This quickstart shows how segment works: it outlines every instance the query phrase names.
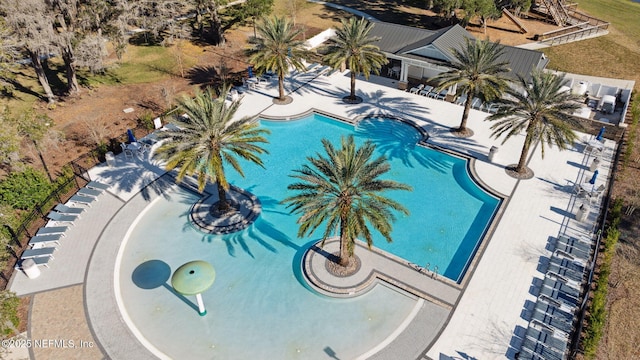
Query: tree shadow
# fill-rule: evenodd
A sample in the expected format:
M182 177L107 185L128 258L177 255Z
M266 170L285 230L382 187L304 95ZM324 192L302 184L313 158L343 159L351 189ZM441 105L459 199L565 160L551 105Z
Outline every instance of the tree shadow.
M215 80L219 80L219 74L217 69L213 66L197 66L189 69L186 76L189 80L189 85L212 85Z

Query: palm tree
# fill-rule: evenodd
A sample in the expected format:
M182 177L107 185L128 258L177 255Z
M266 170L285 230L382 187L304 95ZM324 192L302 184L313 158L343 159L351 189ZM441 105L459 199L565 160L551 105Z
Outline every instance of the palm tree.
M474 133L466 128L466 124L474 98L480 97L487 101L499 99L508 87L509 80L505 76L509 71L508 62L499 60L505 50L498 42L494 43L484 40L473 40L466 38L465 44L462 49L454 49L453 54L456 60L450 66L451 70L437 75L430 80L438 84L437 91L456 85L459 91L468 94L465 103L461 123L455 131L464 136L470 136Z
M353 17L348 20L344 19L342 21L341 27L337 29L332 45L328 46L324 61L334 69L338 69L345 65L350 69L351 81L351 89L348 99L353 102L357 99L355 93L356 75L362 73L368 81L371 72L379 74L381 67L389 62L386 56L380 51L379 47L373 44L381 38L377 37L371 37L369 34L374 25L363 18L359 20Z
M391 243L391 222L396 219L391 210L396 210L408 215L408 211L399 203L379 194L388 190L411 190L410 186L389 180L384 180L377 178L390 170L390 166L383 155L372 161L375 145L369 141L357 149L352 136L341 138L341 148L337 149L326 139L322 140L327 156L318 154L314 157L308 157L309 165L304 165L300 170L295 170L293 176L301 181L289 185L288 189L300 192L283 200L292 213L300 214L298 237L310 235L323 224L327 225L323 235L323 244L326 239L337 232L340 239L339 265L345 266L349 264L354 252L355 239L359 236L364 237L370 249L373 243L369 225L378 231Z
M154 158L166 161L166 167L168 171L178 168L177 181L181 181L186 175L197 175L199 192L203 191L207 181L216 182L219 197L218 210L223 213L229 211L231 207L226 198L226 192L229 188L225 172L225 165L229 165L244 177L243 172L237 158L241 158L263 166L259 154L268 153L265 149L255 143L268 143L264 135L270 132L265 129L259 128L259 124L247 117L237 120L232 120L240 104L237 100L228 105L224 101L228 90L223 90L221 96L215 99L215 92L208 88L203 92L197 90L194 98L185 96L179 101L178 108L187 115L178 118L177 128L159 132L159 139L168 139L154 152Z
M492 127L492 136L496 138L505 135L503 143L513 136L518 135L525 131L525 139L520 158L515 170L519 174L527 174L526 161L531 145L538 140L541 144L542 157L544 157L545 144L558 146L559 149L564 150L574 142L577 137L571 126L580 126L571 114L580 107L579 98L561 89L566 82L564 75L558 76L550 73L537 70L532 73L530 83L519 75L519 85L521 89L526 89L523 93L512 89L508 92L514 100L505 101L496 114L489 116L486 120L497 121Z
M308 56L308 52L304 46L304 42L296 39L302 31L294 28L292 23L287 18L272 17L274 18L264 18L257 26L257 31L259 36L255 39L255 46L248 51L250 57L250 62L254 64L257 72L273 71L278 76L279 86L279 95L278 100L281 102L285 100L284 85L284 78L288 74L290 67L300 70L304 70L306 66L301 62Z

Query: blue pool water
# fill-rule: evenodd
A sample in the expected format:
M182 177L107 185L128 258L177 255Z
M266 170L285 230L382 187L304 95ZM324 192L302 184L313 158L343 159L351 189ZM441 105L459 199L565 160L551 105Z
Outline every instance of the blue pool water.
M300 120L288 122L261 121L270 130L268 154L263 157L265 169L244 163L245 179L229 171L230 182L260 197L263 210L256 222L246 230L230 235L206 235L192 228L188 219L189 208L200 196L180 188L158 199L142 214L124 242L118 279L123 306L135 331L158 351L172 358L193 359L327 359L331 353L338 358L352 359L368 351L392 335L417 305L416 299L391 288L379 286L360 296L350 299L332 299L317 294L306 287L300 272L300 259L305 250L318 239L319 234L305 239L296 238L297 221L279 201L292 194L285 188L294 180L287 176L304 163L306 157L323 151L320 139L331 138L337 144L341 135L354 134L358 143L370 139L377 144L379 153L389 157L392 169L387 177L413 186L413 192L395 191L387 194L409 208L410 216L398 216L392 235L395 242L388 244L380 236L374 239L375 246L419 265L437 266L440 274L457 281L462 275L500 201L478 188L468 177L465 160L415 145L420 137L415 129L401 122L376 119L364 120L356 127L315 114ZM209 313L201 318L193 307L194 299L185 298L171 292L169 276L183 263L198 259L208 261L217 269L215 284L202 295Z

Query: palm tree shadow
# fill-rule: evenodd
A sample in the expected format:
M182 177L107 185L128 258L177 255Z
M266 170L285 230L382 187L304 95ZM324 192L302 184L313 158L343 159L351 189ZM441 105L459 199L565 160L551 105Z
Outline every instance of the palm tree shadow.
M405 166L413 168L417 165L444 173L447 171L448 165L439 161L440 157L431 157L423 150L415 147L424 139L424 134L419 130L415 128L413 124L409 124L402 121L381 117L368 117L358 122L355 128L356 137L364 138L373 142L378 150L384 154L389 160L400 159Z
M153 194L169 197L170 192L165 191L175 184L171 176L165 176L167 172L163 169L146 161L131 160L131 161L112 168L104 166L99 173L100 181L113 185L113 192L134 192L141 187L140 193L146 201L150 200Z
M209 85L213 83L219 76L217 69L213 66L197 66L190 69L187 73L187 77L190 85Z

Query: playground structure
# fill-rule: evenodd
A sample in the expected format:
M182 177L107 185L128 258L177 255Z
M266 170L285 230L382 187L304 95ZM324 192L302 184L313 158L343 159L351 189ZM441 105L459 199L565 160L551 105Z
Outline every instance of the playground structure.
M540 0L530 9L531 13L541 15L549 21L561 27L561 28L539 34L534 34L534 40L547 46L551 46L584 39L586 38L604 35L608 32L609 23L576 10L577 4L573 3L569 4L565 4L563 0ZM506 18L515 24L521 33L526 34L528 30L515 14L504 7L502 11Z

